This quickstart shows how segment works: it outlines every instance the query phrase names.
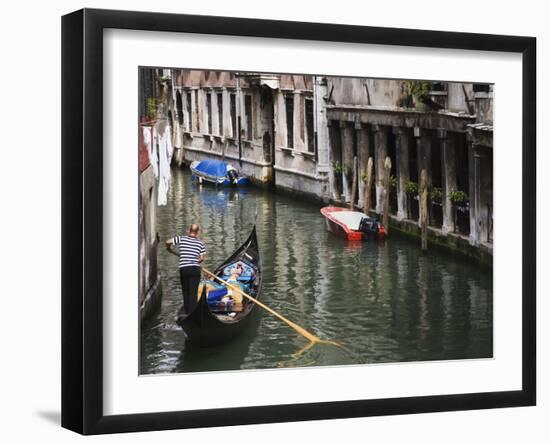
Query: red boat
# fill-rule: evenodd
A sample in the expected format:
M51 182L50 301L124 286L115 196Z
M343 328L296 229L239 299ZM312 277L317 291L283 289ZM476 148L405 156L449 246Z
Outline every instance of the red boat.
M384 227L375 219L361 212L356 211L352 211L346 208L332 206L328 206L321 209L321 214L325 217L326 225L328 231L344 237L351 241L360 241L366 239L381 239L385 238L386 234Z

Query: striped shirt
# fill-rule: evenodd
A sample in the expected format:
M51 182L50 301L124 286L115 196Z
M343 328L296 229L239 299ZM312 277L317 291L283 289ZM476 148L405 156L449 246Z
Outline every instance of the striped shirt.
M176 236L172 239L174 244L178 246L179 254L179 268L190 267L199 267L199 256L205 253L205 247L203 241L195 237L182 235L180 236Z

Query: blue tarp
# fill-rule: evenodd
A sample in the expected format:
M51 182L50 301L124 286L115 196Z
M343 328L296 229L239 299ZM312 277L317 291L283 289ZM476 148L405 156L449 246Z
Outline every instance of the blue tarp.
M196 166L196 170L210 176L215 177L225 177L227 170L227 164L219 160L211 159L206 159L208 160L203 160Z

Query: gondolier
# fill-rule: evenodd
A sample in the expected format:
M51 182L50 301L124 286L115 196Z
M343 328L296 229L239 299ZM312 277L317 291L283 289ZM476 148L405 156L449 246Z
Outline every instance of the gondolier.
M188 315L193 311L197 303L197 293L201 275L200 263L203 262L205 254L205 247L203 241L198 238L200 228L198 224L191 224L188 235L181 235L171 238L166 241L166 246L169 252L176 253L179 257L179 269L183 298L183 309L185 314ZM174 246L177 246L178 252L173 251Z

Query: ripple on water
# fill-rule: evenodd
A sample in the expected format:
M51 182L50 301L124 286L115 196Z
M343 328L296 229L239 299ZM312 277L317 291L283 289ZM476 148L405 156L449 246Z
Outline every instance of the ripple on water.
M239 337L223 347L197 349L187 344L174 319L181 303L177 258L159 248L158 262L163 286L163 301L159 312L141 331L141 373L162 373L194 371L300 367L349 364L492 357L492 281L491 272L436 251L421 255L416 244L392 235L386 243L351 244L326 232L319 207L293 198L253 188L220 190L192 184L188 172L176 169L173 174L167 205L159 208L157 222L161 240L183 232L191 222L198 222L202 227L202 236L207 248L206 268L215 268L247 237L256 220L264 268L262 301L294 322L322 338L339 342L343 347L321 344L308 347L308 342L287 325L260 309L256 310L254 322Z

